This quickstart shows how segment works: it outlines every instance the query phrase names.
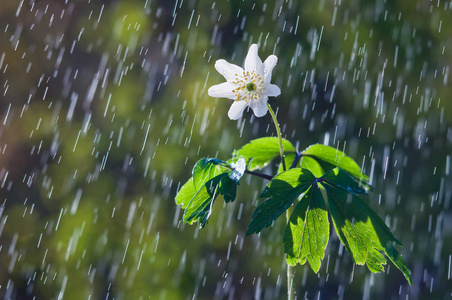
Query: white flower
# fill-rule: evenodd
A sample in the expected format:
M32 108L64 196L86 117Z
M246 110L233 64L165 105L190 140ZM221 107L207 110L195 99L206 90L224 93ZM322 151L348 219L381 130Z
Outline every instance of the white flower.
M253 111L256 117L262 117L267 113L268 109L267 105L268 97L277 96L281 93L280 88L276 85L270 83L272 71L278 61L276 55L270 55L263 63L258 55L258 48L257 44L252 44L249 50L244 63L244 69L236 65L228 63L225 59L216 60L215 66L216 70L226 78L226 82L210 87L208 91L209 96L214 97L223 97L235 100L228 111L228 117L232 120L238 120L242 115L244 110L249 106Z

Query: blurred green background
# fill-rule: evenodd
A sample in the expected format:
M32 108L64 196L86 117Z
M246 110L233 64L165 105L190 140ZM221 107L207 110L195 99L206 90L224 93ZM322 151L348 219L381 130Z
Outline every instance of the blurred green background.
M305 1L283 0L254 1L160 0L106 1L70 0L1 0L0 11L0 297L10 299L284 299L286 287L285 263L282 246L283 220L253 237L244 235L254 209L262 200L258 197L266 181L244 176L235 202L226 206L217 200L210 223L203 229L181 223L183 211L173 203L178 188L190 177L192 165L203 156L228 159L233 151L254 138L275 134L269 114L258 120L249 112L238 122L226 118L231 100L208 98L207 88L224 80L214 69L214 62L221 57L241 66L250 45L257 42L262 60L272 53L280 57L272 79L282 89L282 95L269 101L277 109L284 135L302 150L312 143L325 143L345 151L370 175L375 191L368 201L405 246L399 249L413 272L413 286L409 286L401 273L389 263L384 274L371 274L365 266L355 266L333 233L318 275L307 266L297 266L294 285L298 298L319 299L449 299L452 295L451 261L452 251L451 169L452 141L451 65L452 57L452 5L450 1L365 1ZM269 166L268 173L275 172L275 166Z

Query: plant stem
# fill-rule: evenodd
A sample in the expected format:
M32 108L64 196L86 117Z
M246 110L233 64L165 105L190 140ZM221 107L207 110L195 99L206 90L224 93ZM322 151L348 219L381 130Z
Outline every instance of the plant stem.
M280 127L275 114L269 103L267 101L267 106L272 117L276 129L279 142L279 147L281 159L281 162L283 167L283 171L287 171L286 170L284 155L284 149L283 147L281 134ZM287 265L287 292L288 300L293 300L294 298L293 280L294 278L294 270L292 266L288 264ZM286 217L288 223L289 221L289 210L286 210Z
M290 169L295 168L303 155L301 155L303 154L298 152L297 151L296 156L291 166L290 165Z
M284 155L284 149L283 147L281 133L279 124L275 114L269 103L267 101L267 106L272 117L276 129L279 142L279 147L281 159L281 162L283 167L283 171L287 170L286 169Z
M292 300L295 298L293 285L294 275L294 267L286 263L287 267L287 292L288 300ZM286 210L286 217L288 223L289 221L289 210Z
M252 175L268 180L272 180L273 176L269 175L256 172L247 170L246 169L244 173Z

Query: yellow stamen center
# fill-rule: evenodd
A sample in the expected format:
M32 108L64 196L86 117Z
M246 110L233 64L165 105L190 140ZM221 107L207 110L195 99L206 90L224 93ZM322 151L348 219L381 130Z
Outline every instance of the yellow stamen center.
M249 83L246 85L246 89L250 92L254 91L254 87L255 88L253 83Z
M236 101L245 101L247 102L253 100L257 100L261 98L263 93L264 87L264 83L262 78L259 74L258 76L255 71L244 71L242 75L235 74L235 79L232 83L237 87L233 91L237 98Z

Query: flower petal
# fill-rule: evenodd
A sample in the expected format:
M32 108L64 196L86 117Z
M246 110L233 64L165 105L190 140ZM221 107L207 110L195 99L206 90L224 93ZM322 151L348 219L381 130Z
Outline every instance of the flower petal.
M244 70L240 67L236 65L230 63L223 59L220 59L216 61L215 66L216 70L223 76L224 76L227 81L231 81L235 80L237 76L243 76L243 74Z
M248 103L245 101L234 101L231 106L228 112L228 117L232 120L236 120L240 118L243 114L244 109L248 106Z
M265 115L268 111L267 103L268 99L268 97L264 96L262 98L258 100L254 100L250 102L250 106L254 113L256 117L261 117Z
M265 87L264 94L267 96L273 97L278 96L281 94L281 90L280 89L277 85L273 84L267 84Z
M272 71L276 64L278 60L277 56L273 55L271 55L264 61L263 66L263 71L264 77L263 75L264 83L266 83L266 84L270 82L272 74Z
M252 44L245 59L245 71L250 72L254 70L256 74L261 76L262 78L263 72L263 67L262 62L258 55L258 48L257 44Z
M235 100L236 96L233 92L234 86L228 82L226 82L213 86L208 89L208 95L212 97L223 98L227 98Z

